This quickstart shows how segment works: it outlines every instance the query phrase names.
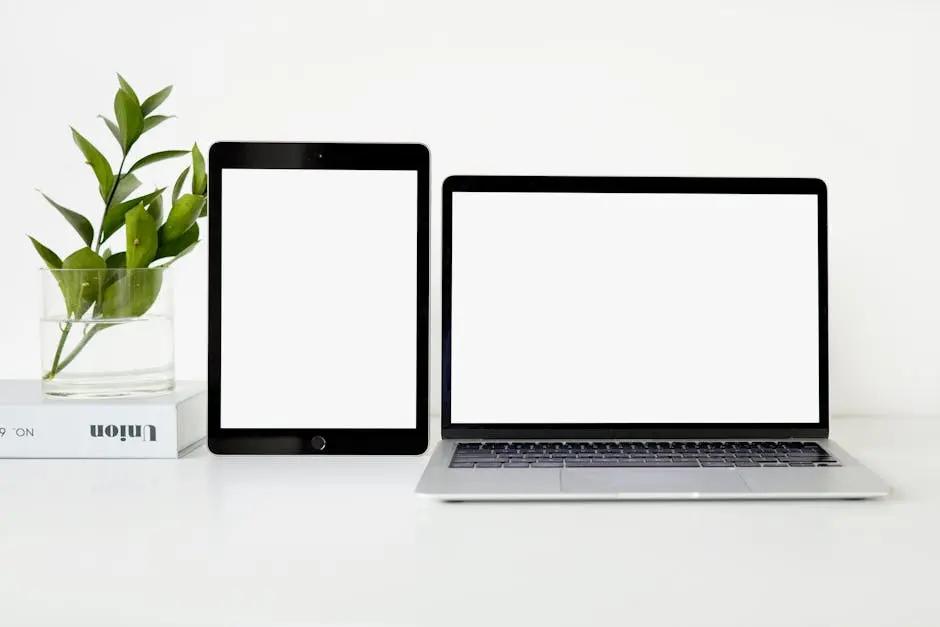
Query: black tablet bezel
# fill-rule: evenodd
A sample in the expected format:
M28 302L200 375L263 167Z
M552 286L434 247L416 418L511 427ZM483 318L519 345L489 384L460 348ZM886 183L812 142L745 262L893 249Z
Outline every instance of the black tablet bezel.
M224 454L412 455L421 454L427 450L429 404L428 375L430 259L430 156L427 148L420 144L220 142L211 146L208 163L209 249L208 409L208 446L213 453ZM417 172L417 294L416 427L412 429L247 429L223 428L221 424L220 403L222 382L221 349L223 339L221 335L222 300L221 281L223 197L222 169L268 169L412 170ZM323 437L327 445L318 451L313 439ZM362 394L369 393L366 383Z
M823 180L806 178L589 177L518 176L451 176L443 182L442 208L442 435L445 439L600 438L733 438L828 437L829 429L827 210L827 188ZM815 423L679 424L636 423L569 424L495 424L491 423L453 424L451 420L451 340L453 197L454 192L639 193L752 194L804 194L817 196L818 260L820 422Z

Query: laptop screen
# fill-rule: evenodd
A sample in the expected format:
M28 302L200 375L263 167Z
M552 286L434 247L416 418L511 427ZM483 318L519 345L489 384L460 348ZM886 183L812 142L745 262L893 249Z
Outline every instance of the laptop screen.
M733 424L816 423L820 422L820 347L818 217L816 194L729 194L454 192L452 200L450 375L451 424Z

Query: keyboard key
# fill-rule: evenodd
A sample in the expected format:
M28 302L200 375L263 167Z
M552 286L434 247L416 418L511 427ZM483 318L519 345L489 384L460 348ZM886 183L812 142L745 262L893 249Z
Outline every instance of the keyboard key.
M542 461L536 462L531 465L532 468L560 468L564 466L564 462L560 460L556 460L554 461Z
M480 462L476 464L476 468L499 468L503 465L499 462Z
M520 462L514 461L512 462L508 462L503 465L504 468L529 468L529 462Z
M721 461L706 460L701 462L702 467L733 467L733 464L731 462Z
M450 463L450 468L473 468L475 464L467 462L455 462Z
M757 462L745 461L741 461L735 460L733 464L737 467L758 467L761 465Z

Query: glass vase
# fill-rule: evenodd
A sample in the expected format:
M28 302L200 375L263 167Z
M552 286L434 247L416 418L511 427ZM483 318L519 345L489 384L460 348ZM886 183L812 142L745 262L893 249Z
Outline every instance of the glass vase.
M68 270L42 269L41 274L42 315L41 320L41 357L43 394L53 397L88 398L149 396L170 392L174 386L174 343L171 271L167 268L122 269Z

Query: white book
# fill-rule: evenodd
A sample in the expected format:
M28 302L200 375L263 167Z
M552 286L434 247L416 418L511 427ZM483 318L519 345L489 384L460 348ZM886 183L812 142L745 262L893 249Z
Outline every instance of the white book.
M207 432L207 394L205 383L178 382L174 391L163 395L144 398L85 399L81 400L43 397L39 380L0 380L0 458L178 458L204 443Z

